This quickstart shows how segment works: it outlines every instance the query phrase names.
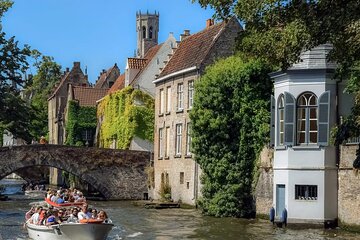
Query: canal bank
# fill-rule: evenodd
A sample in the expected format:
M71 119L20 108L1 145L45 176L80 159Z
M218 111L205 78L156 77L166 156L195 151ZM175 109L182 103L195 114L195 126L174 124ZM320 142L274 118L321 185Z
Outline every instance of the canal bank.
M310 227L304 228L299 227L277 228L270 224L268 220L258 219L252 219L218 218L203 216L200 211L194 208L186 209L182 208L162 209L146 209L141 206L135 206L132 201L90 201L89 203L93 208L106 210L115 225L107 240L128 239L184 239L188 238L197 239L237 239L248 240L272 239L277 240L296 239L323 240L321 239L354 240L360 238L360 234L351 232L344 231L339 229L331 230ZM0 203L0 233L3 239L14 240L19 240L28 239L26 230L23 227L25 212L30 208L29 203L34 200L25 199L25 195L10 195L11 200Z

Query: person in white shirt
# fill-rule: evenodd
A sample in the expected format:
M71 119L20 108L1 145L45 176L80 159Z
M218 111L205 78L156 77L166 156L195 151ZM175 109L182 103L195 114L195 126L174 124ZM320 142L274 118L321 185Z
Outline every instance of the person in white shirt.
M81 211L78 213L78 219L80 220L85 219L89 219L89 217L87 213L88 211L88 205L86 204L85 203L82 207Z
M30 219L30 223L34 224L38 224L41 210L42 210L42 207L37 207L36 210L36 212L32 215Z

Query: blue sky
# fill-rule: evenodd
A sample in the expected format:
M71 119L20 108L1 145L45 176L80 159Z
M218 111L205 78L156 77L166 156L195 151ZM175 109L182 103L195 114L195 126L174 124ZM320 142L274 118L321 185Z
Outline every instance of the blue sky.
M116 62L123 74L125 65L125 58L133 56L136 48L136 11L146 12L147 10L152 14L155 10L160 13L160 21L159 42L163 42L172 31L177 40L184 29L189 29L192 34L205 28L206 19L211 18L214 12L210 9L203 9L196 3L192 4L190 0L69 0L15 0L13 8L8 11L3 19L3 29L8 37L13 36L22 44L28 44L46 55L53 56L63 69L67 67L72 67L74 61L80 61L83 69L87 66L90 81L94 82L102 69L108 69Z

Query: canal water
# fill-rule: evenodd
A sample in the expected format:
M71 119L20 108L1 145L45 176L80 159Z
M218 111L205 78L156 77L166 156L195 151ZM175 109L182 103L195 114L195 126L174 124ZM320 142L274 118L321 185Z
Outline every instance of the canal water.
M141 207L135 206L129 201L106 201L102 202L90 202L91 206L96 208L105 210L115 225L107 240L128 239L155 239L159 240L176 239L229 239L252 240L263 239L286 240L323 240L328 239L345 240L351 240L360 239L360 234L337 230L325 230L317 228L277 228L272 226L268 221L262 220L250 220L227 218L220 218L206 217L202 216L200 212L195 209L145 209ZM0 202L0 232L2 239L17 240L27 239L27 233L23 226L25 212L29 209L29 203L35 201L23 195L8 195L12 200ZM10 190L17 193L16 188L13 184ZM3 184L4 179L0 183Z

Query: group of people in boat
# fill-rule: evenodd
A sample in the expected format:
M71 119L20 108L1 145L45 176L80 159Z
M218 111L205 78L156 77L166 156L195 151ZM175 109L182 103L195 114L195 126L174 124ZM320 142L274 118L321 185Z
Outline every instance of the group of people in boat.
M67 203L71 203L78 202L76 203L86 202L86 198L84 196L82 192L74 188L64 189L60 188L62 189L56 190L49 189L47 192L46 197L46 198L50 200L52 202L59 204Z
M92 207L90 209L82 192L74 188L66 189L62 189L56 190L49 189L46 194L46 198L51 202L56 203L56 207L50 206L49 208L45 208L41 206L33 207L25 214L25 220L33 224L40 225L50 225L64 223L64 222L71 223L76 223L95 222L100 223L102 222L107 223L111 223L111 221L108 217L105 211L102 210L98 211ZM70 203L70 207L63 207L65 203ZM71 203L76 203L81 207L75 206L71 206Z
M111 223L111 221L108 217L105 211L102 210L98 211L93 208L89 208L87 203L84 203L80 208L76 207L64 208L57 208L51 207L47 209L40 206L32 207L25 215L25 220L32 224L39 225L51 225L63 223L81 223L92 222L92 221L100 223Z

